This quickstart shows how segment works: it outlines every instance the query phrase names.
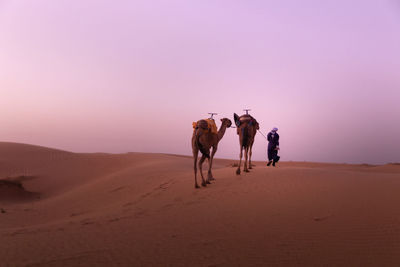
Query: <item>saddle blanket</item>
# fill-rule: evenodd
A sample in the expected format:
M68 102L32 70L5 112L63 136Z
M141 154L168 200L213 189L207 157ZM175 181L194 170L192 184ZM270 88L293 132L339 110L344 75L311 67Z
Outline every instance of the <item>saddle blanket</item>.
M207 122L208 127L207 131L211 131L211 133L218 134L218 130L215 122L213 119L205 119L203 120ZM193 122L192 125L194 130L197 126L197 122Z

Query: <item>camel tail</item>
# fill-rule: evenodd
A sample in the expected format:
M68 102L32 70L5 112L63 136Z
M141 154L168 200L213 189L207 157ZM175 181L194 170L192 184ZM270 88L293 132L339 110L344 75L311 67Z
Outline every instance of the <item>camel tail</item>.
M195 141L197 146L202 154L207 158L210 158L209 151L206 150L202 144L201 145L199 138L200 140L200 134L196 133L196 137Z

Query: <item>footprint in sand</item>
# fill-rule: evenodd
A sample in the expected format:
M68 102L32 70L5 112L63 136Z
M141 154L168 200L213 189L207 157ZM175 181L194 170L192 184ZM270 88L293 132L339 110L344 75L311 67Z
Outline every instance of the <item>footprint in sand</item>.
M81 221L81 225L90 225L95 223L95 222L89 219Z
M114 189L108 192L114 193L112 192L116 192L122 190L126 188L125 186L121 186L123 187L119 187Z

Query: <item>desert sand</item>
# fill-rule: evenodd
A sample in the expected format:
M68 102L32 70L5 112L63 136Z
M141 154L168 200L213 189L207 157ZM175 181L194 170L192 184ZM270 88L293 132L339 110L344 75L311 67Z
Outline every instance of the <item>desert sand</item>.
M194 189L193 165L191 157L161 154L130 153L124 154L79 154L36 146L12 143L0 143L0 266L400 266L400 165L390 164L380 166L297 162L281 162L277 168L268 167L262 162L255 162L256 166L251 172L237 176L232 165L237 161L216 159L213 172L217 180L206 188Z

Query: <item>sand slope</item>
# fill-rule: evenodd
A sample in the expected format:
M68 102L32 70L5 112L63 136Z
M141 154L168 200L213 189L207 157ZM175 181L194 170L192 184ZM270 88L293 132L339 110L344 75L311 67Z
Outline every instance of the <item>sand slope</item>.
M400 259L400 211L397 206L400 201L400 166L396 164L381 166L284 162L277 168L268 168L259 162L252 172L236 176L231 160L216 160L214 174L218 180L208 187L197 190L193 188L192 158L183 156L133 153L115 155L107 154L79 154L35 146L0 142L0 266L263 266L398 266Z

